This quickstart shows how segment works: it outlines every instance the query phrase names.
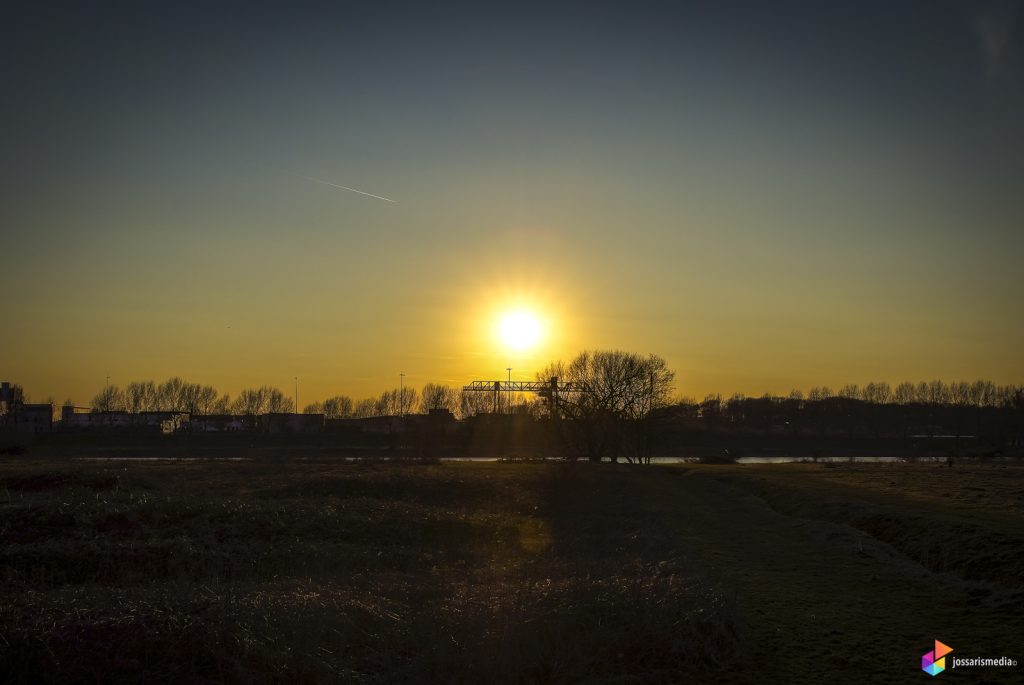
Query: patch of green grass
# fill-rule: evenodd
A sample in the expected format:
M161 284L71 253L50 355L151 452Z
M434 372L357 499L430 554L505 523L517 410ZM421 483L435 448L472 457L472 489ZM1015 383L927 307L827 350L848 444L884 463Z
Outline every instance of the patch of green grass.
M987 594L995 594L998 602L1018 602L1024 611L1024 594L1019 590L1024 573L1024 532L1020 511L1013 505L1014 493L1024 481L1024 468L1017 466L974 466L951 469L941 465L924 463L891 465L843 465L833 468L794 464L785 469L749 468L732 472L721 478L757 494L776 510L791 515L849 525L897 549L913 561L934 572L951 575L966 581L994 586Z

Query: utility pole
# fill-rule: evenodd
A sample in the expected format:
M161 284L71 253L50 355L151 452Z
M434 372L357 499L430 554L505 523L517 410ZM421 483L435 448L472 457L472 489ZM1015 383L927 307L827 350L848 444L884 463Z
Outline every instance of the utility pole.
M510 416L512 413L512 401L511 378L511 367L507 367L506 369L508 373L508 412Z

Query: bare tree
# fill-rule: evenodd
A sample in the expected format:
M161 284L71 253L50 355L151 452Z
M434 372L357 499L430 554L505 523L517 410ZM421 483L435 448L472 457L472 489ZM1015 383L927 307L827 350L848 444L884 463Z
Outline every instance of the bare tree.
M970 383L965 381L952 382L948 386L948 398L950 403L956 406L965 407L971 404L972 387Z
M346 396L336 396L325 400L322 402L315 402L308 405L303 409L303 413L308 414L322 414L329 419L352 418L354 409L352 399Z
M862 392L862 397L865 401L878 404L888 403L891 399L892 395L892 391L888 383L884 382L870 382L864 388Z
M916 399L917 395L916 389L913 383L907 382L903 382L897 385L893 393L893 398L896 404L905 405L913 403Z
M186 382L177 376L157 385L152 381L138 381L129 383L124 392L126 410L133 413L148 411L169 411L198 414L222 413L227 410L228 401L224 401L226 396L218 398L216 388Z
M294 400L290 397L286 396L282 391L276 388L261 388L267 391L267 405L269 413L291 413L294 409Z
M190 413L199 413L200 398L203 392L202 386L191 383L183 383L181 394L181 401L182 411ZM216 391L214 391L213 396L216 397Z
M467 418L478 414L482 414L494 411L494 405L493 394L489 393L470 391L460 391L458 398L458 406L456 414L459 418Z
M1011 385L998 385L995 390L995 406L1003 408L1013 407L1017 393L1017 389Z
M194 400L193 412L202 415L207 415L220 412L216 411L220 400L217 390L211 386L200 386L197 390Z
M988 381L978 380L973 383L971 387L971 400L974 405L980 407L985 407L994 406L996 395L996 387L992 382Z
M262 386L258 388L242 390L237 397L232 405L232 410L236 413L251 416L256 416L268 413L290 413L293 409L293 400L278 389L268 386Z
M860 399L861 394L857 384L846 384L839 390L839 397L847 399Z
M94 396L91 402L91 409L95 412L125 411L125 401L123 392L117 385L108 385Z
M125 402L127 411L134 413L138 413L144 411L151 411L154 407L156 400L156 389L155 384L151 381L135 381L129 383L125 389Z
M427 413L438 410L448 410L454 415L459 407L459 392L453 387L447 385L428 383L422 388L421 395L421 408L423 412Z
M833 396L831 389L827 386L823 386L819 387L815 387L810 389L808 393L808 400L813 401L820 401Z
M615 459L623 457L632 462L646 462L650 459L649 428L646 421L655 410L668 406L671 398L674 375L662 358L655 355L644 356L620 351L583 352L567 365L560 362L553 363L538 375L538 381L555 376L578 389L560 397L554 409L562 418L570 419L573 442L590 460L599 460L605 456Z
M399 414L399 391L397 388L389 391L383 391L376 401L374 412L374 416L393 416Z
M244 389L238 393L232 405L232 412L238 414L249 416L257 416L266 413L266 396L261 392L263 388L257 389Z
M231 412L232 401L228 394L222 394L212 405L209 413L214 414L227 414Z
M400 389L396 388L383 392L377 400L375 411L375 416L396 416L411 413L415 413L418 408L418 395L413 387L404 387Z
M377 409L378 403L376 399L372 398L366 398L356 403L353 409L353 415L357 418L366 418L378 416Z
M323 412L327 418L335 419L352 418L354 415L354 404L351 397L340 395L329 398L323 402Z
M184 383L179 377L173 377L156 387L156 404L155 409L159 411L184 411L184 402L182 396L182 387Z
M928 402L932 404L945 404L949 403L950 399L949 387L941 380L935 380L927 383L927 394Z

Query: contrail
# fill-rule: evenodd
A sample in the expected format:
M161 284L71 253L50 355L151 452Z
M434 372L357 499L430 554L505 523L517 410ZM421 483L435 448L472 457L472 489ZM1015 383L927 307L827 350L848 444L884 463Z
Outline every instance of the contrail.
M399 204L396 200L348 187L337 184L317 178L294 173L292 172L286 172L293 176L332 187L360 194L392 203Z

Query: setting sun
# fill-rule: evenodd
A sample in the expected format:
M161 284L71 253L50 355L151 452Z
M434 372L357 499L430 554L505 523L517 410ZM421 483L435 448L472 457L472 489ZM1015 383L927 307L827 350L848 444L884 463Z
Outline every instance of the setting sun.
M517 350L527 350L533 348L540 340L542 328L539 318L531 312L519 310L506 313L500 318L498 329L498 336L502 343L508 347Z

